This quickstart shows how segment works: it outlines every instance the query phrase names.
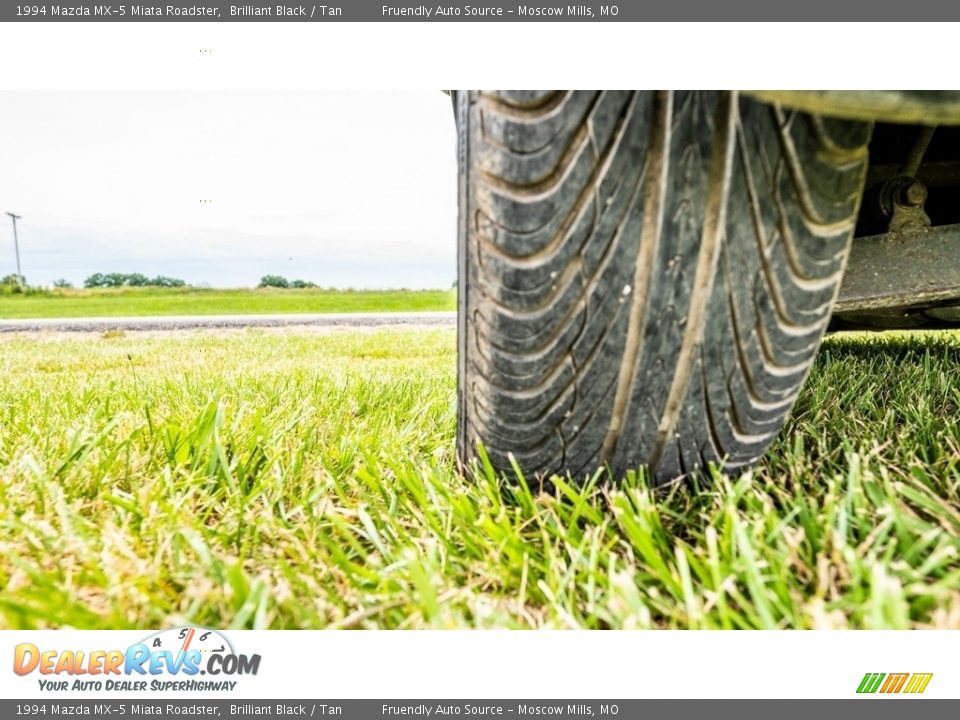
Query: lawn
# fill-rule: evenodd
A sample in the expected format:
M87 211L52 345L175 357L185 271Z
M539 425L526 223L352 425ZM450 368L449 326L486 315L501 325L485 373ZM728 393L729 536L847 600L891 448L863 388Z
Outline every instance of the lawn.
M405 290L243 289L200 289L122 288L90 290L58 290L45 293L0 295L0 319L182 315L381 312L454 310L456 306L456 290Z
M253 330L224 337L198 333L171 337L0 338L0 627L156 628L189 622L222 628L422 628L426 627L695 628L960 628L960 334L835 336L827 340L792 420L760 468L735 478L717 474L708 488L654 493L640 475L614 485L593 481L580 490L559 479L552 494L506 483L481 467L461 476L454 471L455 335L448 330L286 335Z

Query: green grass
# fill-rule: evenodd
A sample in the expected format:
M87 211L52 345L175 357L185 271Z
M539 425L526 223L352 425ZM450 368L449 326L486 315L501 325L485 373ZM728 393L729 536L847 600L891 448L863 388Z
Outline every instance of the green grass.
M0 295L0 319L23 318L178 315L375 312L455 310L456 290L384 290L380 291L304 289L300 290L256 289L194 289L124 288L95 290L59 290L46 293Z
M494 627L631 628L960 628L960 336L953 334L842 336L828 339L790 423L760 468L735 478L720 476L700 491L652 492L642 477L628 477L617 487L591 481L582 491L559 479L551 495L506 483L482 467L464 477L454 471L455 334L444 330L292 336L251 331L222 338L207 334L174 338L0 339L0 625L6 627L157 628L183 622L230 628Z

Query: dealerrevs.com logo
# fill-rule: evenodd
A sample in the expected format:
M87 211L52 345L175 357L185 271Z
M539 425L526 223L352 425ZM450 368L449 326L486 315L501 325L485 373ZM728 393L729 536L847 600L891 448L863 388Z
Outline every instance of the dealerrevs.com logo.
M40 690L51 691L231 691L237 686L236 676L257 675L262 656L236 653L225 636L215 631L197 627L181 627L157 633L123 650L42 649L31 643L19 643L14 650L14 672L20 676L30 676L36 672Z

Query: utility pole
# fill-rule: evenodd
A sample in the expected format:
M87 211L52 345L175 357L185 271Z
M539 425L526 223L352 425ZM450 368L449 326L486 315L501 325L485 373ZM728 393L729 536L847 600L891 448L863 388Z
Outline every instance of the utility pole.
M22 286L23 277L21 272L21 268L19 250L17 231L17 221L23 217L8 211L7 214L12 218L14 239L16 260L17 276L17 282L18 286Z

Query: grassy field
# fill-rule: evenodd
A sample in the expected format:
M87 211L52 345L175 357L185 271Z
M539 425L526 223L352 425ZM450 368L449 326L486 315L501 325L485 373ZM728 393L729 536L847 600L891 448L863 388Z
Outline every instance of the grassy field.
M594 481L581 491L560 480L554 495L508 485L481 467L463 478L453 469L455 334L448 330L289 336L250 331L224 338L201 334L173 337L3 338L0 345L0 621L3 627L153 628L188 622L227 628L502 627L623 628L960 628L960 335L839 336L828 339L792 420L762 466L737 478L722 477L698 492L653 493L641 477L628 477L616 488Z
M299 313L378 312L455 310L456 290L411 291L407 290L355 291L312 289L295 290L283 289L196 289L122 288L91 290L58 290L47 293L0 295L0 319L56 317L186 315Z

